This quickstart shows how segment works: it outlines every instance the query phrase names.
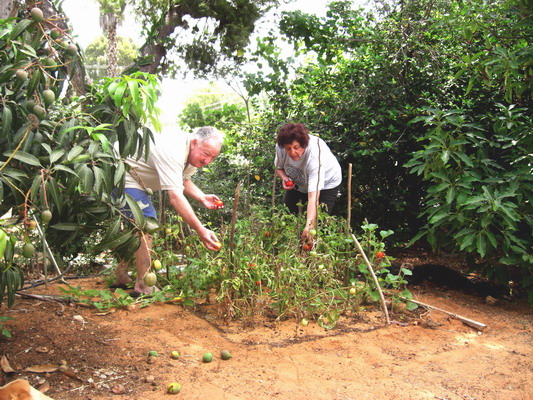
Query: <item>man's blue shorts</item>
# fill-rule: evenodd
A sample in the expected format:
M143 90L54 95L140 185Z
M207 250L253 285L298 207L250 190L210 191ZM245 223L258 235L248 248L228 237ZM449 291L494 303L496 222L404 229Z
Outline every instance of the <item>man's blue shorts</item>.
M145 217L151 217L157 219L157 215L154 207L151 200L151 196L149 195L143 190L131 188L125 188L124 192L130 195L139 205ZM129 208L126 204L124 211L130 214L129 217L134 217L128 212Z

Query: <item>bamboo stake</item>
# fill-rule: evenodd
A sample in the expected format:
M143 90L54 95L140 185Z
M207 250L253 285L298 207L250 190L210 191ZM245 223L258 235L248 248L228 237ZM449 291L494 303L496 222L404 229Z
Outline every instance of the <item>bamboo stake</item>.
M276 168L274 168L273 180L272 193L271 205L273 209L275 206L275 202L276 184L277 175L276 172Z
M230 252L231 262L233 265L233 254L235 246L234 240L235 228L237 212L240 194L240 190L241 182L238 182L238 183L235 190L235 198L233 206L233 211L231 223L230 240Z
M352 174L352 163L348 163L348 176L347 197L347 231L346 229L347 234L350 234L351 230L351 196Z
M387 324L391 324L385 299L377 278L371 265L361 245L353 233L351 236L355 243L366 264L370 271L381 299L381 303L386 320Z
M416 300L408 299L404 297L400 297L402 300L414 303L422 306L427 308L442 312L451 316L459 320L467 325L479 330L483 330L488 326L482 323L462 316L445 310L438 307L427 304Z

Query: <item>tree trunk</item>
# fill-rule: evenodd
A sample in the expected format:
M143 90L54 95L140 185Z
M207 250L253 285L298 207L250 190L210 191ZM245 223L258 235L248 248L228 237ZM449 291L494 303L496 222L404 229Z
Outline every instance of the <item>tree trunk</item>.
M117 27L116 23L110 27L106 32L106 35L108 40L107 57L107 75L110 77L117 77L119 73L118 72L118 54L117 31Z
M0 18L4 20L15 15L16 15L18 9L18 5L16 0L2 0L0 3Z

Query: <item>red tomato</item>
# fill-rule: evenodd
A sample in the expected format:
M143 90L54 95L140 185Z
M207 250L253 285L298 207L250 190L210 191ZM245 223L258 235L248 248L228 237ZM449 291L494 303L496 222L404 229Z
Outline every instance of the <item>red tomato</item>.
M376 257L379 258L383 258L385 254L384 253L384 252L379 251L377 252L376 253Z
M219 200L215 200L215 202L214 203L217 208L222 208L224 205L223 201Z
M257 282L256 280L256 285L259 286L261 286L261 282L259 279Z
M294 182L291 180L289 180L285 182L286 187L293 188L294 186Z
M266 231L264 234L264 236L268 238L268 237L272 236L271 235L270 231Z
M310 251L312 249L312 245L308 243L306 243L302 245L302 249L305 251Z

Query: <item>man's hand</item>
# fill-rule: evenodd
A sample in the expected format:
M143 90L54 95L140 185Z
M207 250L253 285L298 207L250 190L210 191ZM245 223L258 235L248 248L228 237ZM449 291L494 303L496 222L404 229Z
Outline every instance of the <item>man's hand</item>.
M200 236L200 238L202 242L206 248L213 251L217 251L220 250L221 246L222 246L214 232L206 228L205 228L200 232L198 232Z
M201 198L201 202L206 208L211 209L218 209L223 208L224 204L216 195L212 194L207 194L209 195L206 195Z

